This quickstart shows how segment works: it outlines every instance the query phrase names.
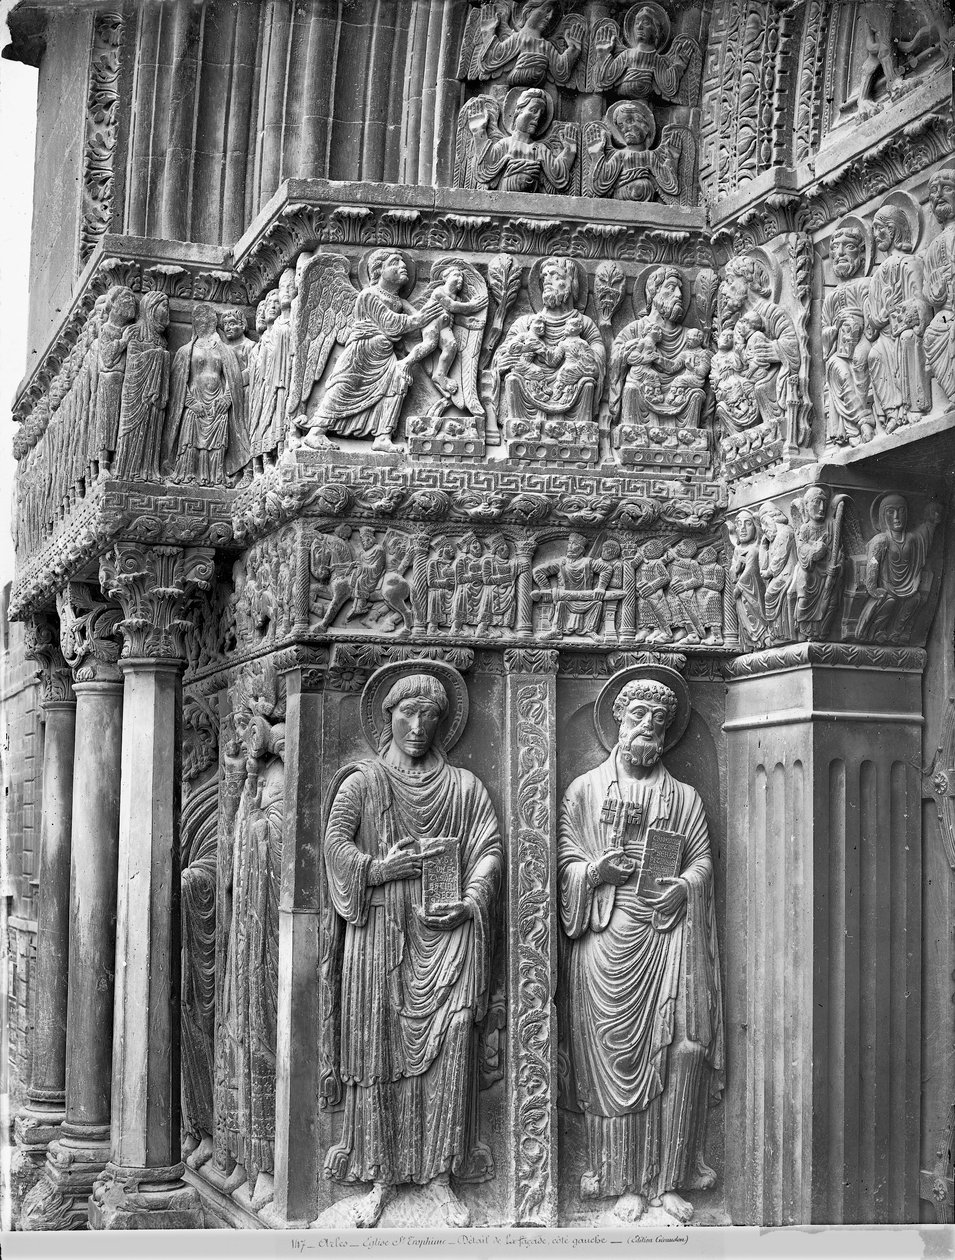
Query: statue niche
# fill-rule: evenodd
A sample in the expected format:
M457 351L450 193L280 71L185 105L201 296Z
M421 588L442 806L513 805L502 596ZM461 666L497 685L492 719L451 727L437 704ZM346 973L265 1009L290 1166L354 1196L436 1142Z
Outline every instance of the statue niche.
M467 686L456 670L440 662L414 661L384 666L373 674L361 696L362 726L376 756L341 769L330 787L321 843L326 877L322 986L333 1006L321 1023L324 1098L344 1101L340 1136L326 1154L325 1175L343 1184L371 1186L366 1192L332 1205L313 1224L375 1227L402 1184L419 1186L417 1205L424 1224L462 1227L471 1217L450 1181L484 1181L495 1175L490 1152L478 1138L478 1028L487 1014L503 852L497 819L484 785L468 770L450 766L446 754L463 732L467 716Z
M707 1107L722 1091L723 1063L722 997L713 894L713 866L703 805L695 789L669 775L660 757L681 738L691 715L688 689L679 672L667 666L641 665L618 672L602 689L594 708L596 730L609 755L603 763L572 781L563 799L558 826L558 891L561 927L558 1009L566 1055L563 1105L584 1113L587 1158L579 1190L584 1201L614 1198L613 1214L625 1222L638 1221L651 1203L684 1224L692 1218L693 1206L679 1191L712 1188L717 1176L704 1160Z

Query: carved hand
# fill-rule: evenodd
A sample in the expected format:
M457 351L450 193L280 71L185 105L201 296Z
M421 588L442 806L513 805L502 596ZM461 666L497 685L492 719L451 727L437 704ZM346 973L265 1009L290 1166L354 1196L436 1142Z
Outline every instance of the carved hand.
M418 909L418 915L422 923L429 927L444 930L450 930L456 927L471 917L471 905L465 901L435 903L434 909L438 913L428 914L422 909Z
M590 154L597 157L604 153L609 144L609 136L606 131L602 131L598 139L587 146Z
M593 863L599 883L617 886L624 884L633 872L635 865L634 860L627 855L623 849L609 850Z
M665 889L659 895L645 899L653 908L657 912L668 917L678 911L685 905L687 898L687 884L682 878L661 877L655 883Z
M409 851L417 843L412 837L403 837L395 842L390 851L382 858L373 860L369 874L369 883L373 886L403 879L420 877L422 859L420 854Z
M568 26L564 33L565 42L568 47L579 51L582 46L584 34L584 26L582 22L580 23L574 23Z
M604 27L598 31L595 40L595 46L598 52L605 55L608 55L613 52L616 41L613 31L608 27Z
M752 358L755 363L761 366L773 363L778 363L782 361L780 354L775 343L761 343L752 348Z
M481 29L486 35L490 35L494 34L498 31L501 19L501 14L496 8L492 8L489 12L482 13L480 21Z

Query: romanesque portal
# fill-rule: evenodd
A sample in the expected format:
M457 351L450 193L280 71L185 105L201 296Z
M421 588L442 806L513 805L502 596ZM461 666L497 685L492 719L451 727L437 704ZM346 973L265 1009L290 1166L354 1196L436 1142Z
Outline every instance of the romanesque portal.
M955 172L951 77L955 17L943 0L827 4L819 0L290 0L55 4L23 0L11 10L9 56L40 68L29 370L14 405L16 575L10 598L14 655L36 670L8 704L31 756L12 804L10 963L23 1014L16 1026L16 1208L22 1229L231 1227L867 1223L951 1220L955 601L945 567L955 435Z

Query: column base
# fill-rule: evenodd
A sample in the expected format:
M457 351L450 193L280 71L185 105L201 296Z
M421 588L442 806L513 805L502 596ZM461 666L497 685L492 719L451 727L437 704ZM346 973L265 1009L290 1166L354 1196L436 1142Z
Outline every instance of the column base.
M204 1229L204 1216L198 1192L182 1180L184 1165L180 1164L165 1168L124 1168L108 1162L96 1182L89 1203L89 1226L97 1230L147 1229Z
M28 1104L21 1109L15 1118L14 1127L15 1150L12 1155L10 1174L11 1195L14 1203L14 1210L18 1213L26 1196L36 1184L46 1163L49 1145L59 1137L61 1124L65 1115L63 1108L36 1106L32 1107Z
M109 1155L109 1141L82 1143L61 1135L49 1144L46 1161L35 1184L24 1199L19 1218L19 1229L26 1231L85 1229L88 1223L88 1201L97 1178L103 1170Z

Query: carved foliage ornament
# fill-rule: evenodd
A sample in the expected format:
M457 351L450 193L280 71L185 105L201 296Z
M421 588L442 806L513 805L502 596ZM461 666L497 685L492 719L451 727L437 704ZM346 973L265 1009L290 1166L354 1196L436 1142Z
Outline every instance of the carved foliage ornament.
M109 229L112 213L114 181L113 165L117 138L119 94L118 87L121 48L124 31L123 16L117 8L97 11L93 21L93 40L90 60L83 176L83 205L80 232L80 264L85 263L102 237Z
M37 678L40 683L41 699L44 704L74 700L71 672L61 650L58 627L52 617L37 614L27 620L25 626L25 655L38 664Z
M100 578L103 587L121 606L123 615L119 625L124 637L123 658L157 657L183 659L186 654L186 636L193 630L193 622L187 615L189 605L196 595L209 589L214 575L214 551L204 548L152 547L121 543L101 561Z

